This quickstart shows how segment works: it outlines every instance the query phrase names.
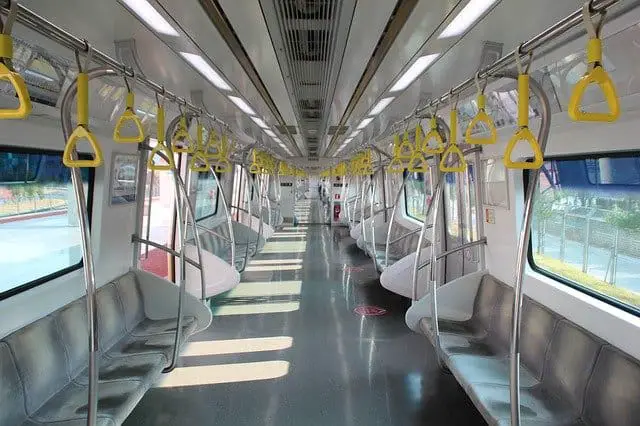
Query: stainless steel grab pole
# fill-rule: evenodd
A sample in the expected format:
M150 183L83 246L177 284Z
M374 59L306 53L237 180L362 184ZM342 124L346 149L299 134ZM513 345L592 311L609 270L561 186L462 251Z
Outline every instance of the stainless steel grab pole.
M400 202L400 198L404 193L405 186L408 178L408 176L404 177L401 185L396 195L391 215L390 216L385 245L385 257L384 264L387 268L389 264L389 247L391 243L390 238L392 230L397 208Z
M136 191L136 212L134 230L134 235L138 235L141 233L144 220L145 189L146 187L146 167L148 152L140 147L139 144L137 168L137 175L136 180L137 184ZM140 243L136 241L133 241L132 260L132 267L137 268L139 264L141 247ZM148 258L148 246L145 246L145 248Z
M484 178L483 173L482 161L480 156L480 152L476 152L474 155L475 172L474 181L475 199L476 215L475 219L476 223L476 227L478 234L476 238L480 239L485 237L484 225L483 194L483 188L482 183ZM478 247L478 257L479 269L483 271L486 267L485 247Z
M78 223L80 228L84 278L86 294L87 318L89 333L88 397L87 408L87 426L95 426L97 420L98 396L99 348L99 343L96 306L97 307L95 271L92 249L91 234L85 193L80 168L71 168L70 172L78 214ZM61 105L61 119L63 136L66 143L73 130L71 119L71 104L77 93L77 79L75 79L65 91ZM115 71L103 68L87 71L89 79L105 75L116 75ZM74 160L79 157L75 148L71 155Z
M235 237L232 220L229 207L227 203L226 197L222 186L213 166L210 166L210 172L214 177L218 190L218 194L220 195L225 215L230 238L231 261L231 265L236 269L235 260Z
M186 225L190 220L197 254L197 259L201 266L200 271L202 301L204 302L206 298L206 286L204 268L202 265L202 249L196 222L195 212L189 198L189 193L179 171L175 169L173 171L175 186L176 184L176 192L182 192L183 197L185 204L179 204L176 208L185 208L187 213L186 217L183 216ZM178 114L168 125L166 133L171 138L173 135L176 127L179 123L181 118ZM192 173L187 166L187 173ZM186 236L186 230L187 226L185 226L185 238ZM170 143L166 140L167 145Z
M525 198L523 218L518 240L515 276L512 324L512 337L510 347L510 385L511 407L511 426L520 426L520 376L519 372L520 360L520 343L521 315L523 295L523 281L531 230L531 225L533 214L533 200L539 179L540 169L533 169L530 173ZM535 79L530 78L530 89L539 98L541 110L541 122L538 134L538 143L543 156L544 155L550 130L551 112L549 101L542 87ZM519 76L511 71L500 76L517 80Z
M437 290L438 284L437 274L438 270L437 255L439 244L437 244L438 221L439 213L440 201L443 195L445 177L444 173L439 173L437 191L432 195L433 217L432 235L431 254L430 279L431 295L431 307L432 329L434 337L434 343L436 355L436 361L441 369L443 365L441 357L441 351L440 336L438 320Z

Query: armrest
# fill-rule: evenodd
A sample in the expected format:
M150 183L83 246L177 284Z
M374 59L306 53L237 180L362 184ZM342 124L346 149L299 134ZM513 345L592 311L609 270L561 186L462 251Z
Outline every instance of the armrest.
M489 273L486 269L472 273L451 281L443 285L437 289L438 314L438 318L459 321L468 320L472 316L476 294L483 276ZM409 328L416 332L420 332L419 322L423 318L431 318L431 298L430 293L428 293L409 308L405 316L405 320Z
M178 308L179 287L175 284L169 281L144 271L138 269L132 268L137 278L143 298L145 313L147 317L153 320L170 319L176 317ZM185 291L183 310L183 316L195 316L197 323L196 332L202 331L208 327L212 320L212 314L210 309L197 298Z

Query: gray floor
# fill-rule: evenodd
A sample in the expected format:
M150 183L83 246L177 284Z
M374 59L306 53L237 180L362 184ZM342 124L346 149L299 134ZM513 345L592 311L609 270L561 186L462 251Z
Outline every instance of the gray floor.
M386 291L380 286L371 261L358 250L346 229L323 226L307 226L279 231L243 275L242 282L235 291L213 300L214 320L208 330L194 337L198 350L188 349L173 377L178 377L150 390L124 425L271 425L275 426L408 425L480 425L484 422L453 377L437 369L431 347L425 339L409 331L404 323L404 314L409 304L407 300ZM387 315L362 317L353 312L360 305L376 305L387 310ZM252 338L275 338L269 342L290 343L265 351L251 346ZM226 350L215 345L228 340ZM312 202L312 210L319 208Z

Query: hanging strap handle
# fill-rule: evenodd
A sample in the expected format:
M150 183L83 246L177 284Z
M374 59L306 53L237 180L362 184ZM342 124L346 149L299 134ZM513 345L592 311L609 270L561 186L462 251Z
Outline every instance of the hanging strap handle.
M403 162L400 158L393 158L387 167L387 171L390 173L396 174L400 174L404 172L405 168L405 166Z
M123 76L127 90L125 110L121 116L120 116L114 129L113 136L114 141L118 143L140 143L144 141L145 137L141 119L136 114L134 110L135 98L133 87L135 83L135 74L133 77L133 82L130 86L126 75ZM128 123L132 123L135 127L137 132L134 136L123 136L122 131Z
M407 170L410 172L414 172L425 173L429 170L429 165L423 154L419 151L416 151L410 160Z
M569 117L575 121L600 122L612 122L617 120L620 115L620 109L619 100L615 86L609 74L604 70L602 62L602 42L600 35L606 14L605 8L600 13L600 19L595 23L592 17L591 1L586 1L583 6L582 13L583 21L587 30L589 38L587 46L587 55L588 69L575 86L569 100L568 111ZM582 109L581 104L588 85L596 84L600 87L610 112L586 112Z
M76 78L77 90L76 100L77 106L77 126L67 140L63 154L63 164L68 167L73 168L85 167L92 168L99 167L103 162L103 153L99 142L96 137L89 129L89 78L86 71L90 65L93 49L86 41L87 53L85 63L83 68L80 60L79 51L75 52L78 69L78 74ZM76 148L79 141L85 139L91 147L94 155L92 159L80 159L77 154Z
M186 114L183 110L182 106L179 102L180 117L179 122L177 128L172 136L171 143L173 151L177 153L194 153L196 149L195 148L195 144L188 131L187 120ZM183 102L187 102L183 100Z
M424 154L431 155L440 154L444 152L446 147L442 137L438 130L437 121L437 114L439 102L439 99L438 99L432 111L430 121L430 130L425 136L423 140L422 149L421 149ZM435 142L435 147L431 147L431 141Z
M159 171L167 171L176 170L173 154L166 144L165 137L165 112L164 103L165 99L164 96L165 90L163 86L162 91L162 95L156 94L157 107L156 124L156 132L157 144L152 150L147 161L147 166L150 170ZM154 157L160 153L164 154L168 164L155 164Z
M14 70L12 63L13 53L13 39L11 35L13 25L16 19L18 11L18 1L11 1L8 15L5 21L0 23L2 31L0 35L0 80L4 80L11 84L17 96L19 104L17 108L13 109L0 109L0 119L25 119L30 115L32 108L30 98L26 84L22 76Z
M225 158L224 158L220 160L219 159L215 167L215 171L219 173L225 173L229 172L233 169L229 160Z
M475 82L477 89L477 96L478 112L471 121L467 127L465 134L465 141L469 144L494 144L497 140L497 131L493 120L486 112L486 98L484 92L487 84L487 80L485 80L483 85L480 84L479 77L479 73L476 73L475 78ZM485 137L474 137L472 134L473 130L479 123L483 123L489 130L489 135Z
M450 90L451 107L450 112L450 134L448 147L444 152L440 161L439 166L440 170L444 172L465 172L467 165L464 156L457 144L457 132L458 128L457 119L457 111L458 95L453 102L453 91ZM451 156L452 161L448 161Z
M516 62L519 74L518 77L518 128L508 142L503 159L504 166L511 169L539 169L543 164L543 156L538 142L536 138L529 128L529 76L528 72L532 62L532 52L529 53L529 61L527 67L523 68L521 60L521 44L516 54ZM528 142L534 157L532 162L526 161L516 161L512 160L512 153L516 146L521 141Z
M403 137L398 149L398 153L397 158L405 160L409 160L413 156L415 149L414 145L411 142L409 138L409 134L406 128L403 133Z

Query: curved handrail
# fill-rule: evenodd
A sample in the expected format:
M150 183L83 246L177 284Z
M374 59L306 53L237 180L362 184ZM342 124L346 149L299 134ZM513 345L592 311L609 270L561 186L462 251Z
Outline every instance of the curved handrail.
M75 198L81 235L81 247L83 259L83 268L85 284L87 311L87 318L89 333L88 395L87 414L87 425L91 426L95 425L97 415L98 391L98 367L99 345L96 308L97 304L94 262L93 258L90 227L83 182L80 169L75 167L70 169L71 177ZM73 99L77 92L78 83L75 79L65 91L61 105L61 119L63 135L66 144L72 132L71 114L70 107ZM115 71L103 67L86 72L90 75L116 75ZM70 153L72 159L77 160L78 156L77 152L74 148Z
M233 228L232 219L230 211L223 188L218 178L213 166L210 166L210 172L214 177L218 189L218 193L221 198L226 219L228 229L230 234L231 250L231 264L235 269L235 233Z
M478 245L487 244L487 238L485 237L480 238L480 239L460 245L454 248L441 253L436 256L436 262L443 259L450 255L466 249L474 247ZM431 264L431 259L420 265L418 269L420 270L427 266Z
M386 268L388 266L389 246L391 244L389 240L391 235L392 228L396 213L398 204L399 204L401 195L402 195L408 179L408 176L405 176L401 185L396 195L391 215L389 221L386 240L385 251L385 259L384 264Z
M523 290L522 286L525 267L527 260L527 248L529 244L533 211L533 200L536 187L537 187L541 168L531 170L529 177L528 185L525 198L523 219L518 240L514 290L514 297L512 321L512 338L510 346L510 380L511 412L511 425L520 425L520 380L519 373L521 315L523 295ZM536 95L540 101L541 115L541 123L537 138L541 153L544 155L550 130L551 113L549 101L542 87L535 79L530 79L530 88ZM506 72L498 77L517 79L517 74Z

